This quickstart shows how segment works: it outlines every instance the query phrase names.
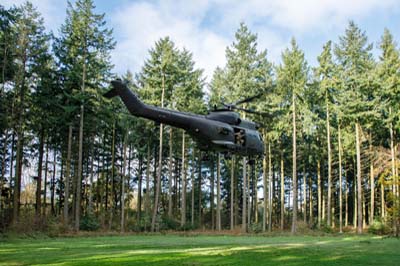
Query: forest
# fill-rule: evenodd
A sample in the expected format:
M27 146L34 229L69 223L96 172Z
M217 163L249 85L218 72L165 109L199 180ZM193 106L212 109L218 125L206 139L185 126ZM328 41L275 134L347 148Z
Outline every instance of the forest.
M208 83L203 70L196 67L190 47L179 48L169 36L162 37L151 47L139 73L127 72L121 76L114 72L111 55L116 43L104 15L96 13L93 0L79 0L68 4L65 20L56 34L45 30L43 17L30 2L8 8L0 7L0 232L33 232L37 231L57 233L87 231L148 232L173 231L215 231L251 233L288 231L294 234L311 231L371 233L399 235L400 229L400 188L398 179L400 166L400 53L395 38L389 30L383 28L380 40L369 40L366 32L350 20L344 32L321 47L315 66L310 66L294 37L282 52L280 62L269 62L267 51L259 49L257 33L252 32L244 22L239 25L231 44L225 49L226 65L216 68ZM110 82L118 78L124 80L145 103L180 111L205 114L216 106L256 95L261 95L243 106L268 115L240 113L242 117L259 123L266 153L252 164L241 156L200 150L190 136L182 130L132 116L119 99L106 99L102 95L110 89Z

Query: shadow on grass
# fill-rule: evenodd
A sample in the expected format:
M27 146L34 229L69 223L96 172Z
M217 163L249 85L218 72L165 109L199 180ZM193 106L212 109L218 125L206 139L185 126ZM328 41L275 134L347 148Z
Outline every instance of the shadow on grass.
M0 265L64 265L68 266L89 265L103 266L114 265L237 265L243 266L250 265L286 265L290 266L307 265L399 265L400 257L400 241L396 239L356 238L308 238L300 237L288 238L234 237L209 237L143 236L139 237L131 236L132 237L80 238L48 240L43 241L37 240L32 241L24 240L0 244Z

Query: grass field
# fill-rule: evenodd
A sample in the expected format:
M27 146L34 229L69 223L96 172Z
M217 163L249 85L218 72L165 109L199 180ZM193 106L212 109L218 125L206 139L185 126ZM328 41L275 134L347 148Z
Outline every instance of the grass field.
M396 265L400 265L400 240L393 238L385 238L369 236L307 237L302 236L288 237L244 236L193 236L159 235L148 236L142 235L128 235L130 236L82 237L30 239L0 240L0 265L4 266L21 265L96 265L100 266L111 265L194 265L284 265L288 266L301 265L343 265Z

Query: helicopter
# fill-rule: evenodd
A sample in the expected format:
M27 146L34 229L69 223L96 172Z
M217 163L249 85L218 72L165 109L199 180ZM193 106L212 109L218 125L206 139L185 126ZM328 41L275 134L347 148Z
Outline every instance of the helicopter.
M111 82L112 89L104 94L103 96L109 99L119 95L128 110L133 116L142 117L160 123L183 129L197 142L199 149L205 151L214 151L222 153L228 156L232 154L237 154L243 156L254 157L263 155L264 151L264 146L262 137L259 131L259 124L248 120L242 119L236 110L257 114L262 114L262 113L251 110L238 107L237 105L252 101L260 96L260 94L245 99L232 104L227 104L223 103L224 108L220 109L214 108L214 110L205 115L196 114L177 111L145 104L131 91L123 81L118 79Z

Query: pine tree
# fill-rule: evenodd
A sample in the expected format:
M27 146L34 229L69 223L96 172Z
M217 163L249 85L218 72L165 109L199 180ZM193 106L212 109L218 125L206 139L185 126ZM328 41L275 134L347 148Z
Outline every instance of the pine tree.
M235 41L231 46L226 49L226 55L227 63L225 69L224 79L227 81L225 86L218 89L223 92L221 94L226 96L229 101L233 102L239 99L256 95L264 91L266 86L270 84L270 75L271 65L266 58L266 51L259 52L257 49L257 35L253 34L244 23L241 23L235 34ZM247 166L246 159L243 157L243 179L242 224L242 231L247 231L246 219L247 199L247 191L248 191L246 179L247 172L246 170ZM217 71L216 75L222 75L222 71ZM255 103L248 106L243 107L256 107ZM219 77L215 75L215 80L219 79ZM242 115L245 119L245 114Z
M335 47L335 53L341 68L341 78L343 82L344 92L340 104L346 111L343 115L343 119L349 121L355 128L357 166L357 219L358 223L357 228L357 233L362 233L363 224L362 223L363 218L362 207L362 185L361 156L360 149L361 141L362 125L370 121L372 117L377 114L374 111L374 100L373 102L371 81L369 77L369 72L373 69L374 63L371 51L373 45L368 43L368 39L365 33L352 21L350 21L344 35L339 38L339 42Z
M94 14L95 7L92 0L79 0L73 6L70 2L68 6L66 19L60 30L60 37L56 39L55 46L55 52L58 59L60 71L64 78L64 82L63 86L65 94L69 96L66 102L68 107L75 107L75 112L71 112L71 117L68 118L70 124L78 115L79 119L79 131L78 166L76 183L74 225L75 231L79 230L81 206L81 192L83 168L83 148L84 114L89 117L96 112L99 107L99 95L103 91L102 87L109 79L111 75L110 51L112 50L115 44L112 38L112 31L105 27L105 23L104 14ZM88 122L93 120L85 119ZM65 199L66 204L69 199Z
M284 104L290 105L292 121L292 167L293 189L293 206L292 229L292 233L296 232L298 196L297 179L297 128L297 118L299 110L300 102L302 99L308 77L308 67L304 57L304 53L299 48L294 38L293 40L292 38L290 50L288 47L282 54L282 63L277 70L277 76L278 86L282 91L281 93L285 96L283 105Z
M320 97L323 101L325 105L326 134L327 144L328 166L328 185L327 208L328 209L327 216L327 225L330 226L332 225L332 214L331 210L332 198L332 158L331 135L331 119L332 105L334 104L335 76L335 67L332 56L332 42L328 41L324 46L321 54L318 58L319 66L315 69L317 80L320 90Z
M392 189L394 198L399 197L399 189L396 185L398 182L398 178L396 174L396 169L397 161L395 153L395 148L397 145L397 140L395 136L398 136L398 125L400 120L399 117L400 100L399 96L400 92L400 80L399 76L400 64L400 55L392 35L388 29L385 29L380 43L381 54L376 72L380 87L377 91L376 95L379 99L380 103L381 113L384 120L381 128L386 128L385 132L389 131L390 145L391 163ZM381 182L381 202L381 212L385 214L384 190L385 191L383 182Z
M15 31L18 33L14 49L15 57L17 61L14 83L15 89L15 94L18 95L13 112L16 116L14 117L17 140L16 154L15 179L13 205L13 221L17 222L19 214L20 202L21 185L22 165L24 153L25 139L25 132L29 114L26 111L31 104L30 97L32 85L37 85L38 81L35 79L35 75L40 75L40 70L45 63L42 58L47 55L49 37L44 31L43 20L31 3L27 2L18 9L18 14L15 23Z
M6 9L0 5L0 66L1 78L0 82L1 86L0 93L0 154L1 161L0 168L0 212L2 212L5 206L4 201L2 197L4 184L6 183L6 176L8 165L9 157L7 156L10 136L13 135L11 128L12 120L12 112L11 112L13 100L13 91L6 92L5 88L6 84L13 81L16 69L16 62L14 59L14 49L17 36L14 25L18 14L18 9L14 7L9 9Z

